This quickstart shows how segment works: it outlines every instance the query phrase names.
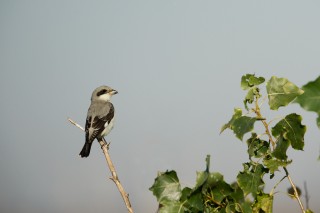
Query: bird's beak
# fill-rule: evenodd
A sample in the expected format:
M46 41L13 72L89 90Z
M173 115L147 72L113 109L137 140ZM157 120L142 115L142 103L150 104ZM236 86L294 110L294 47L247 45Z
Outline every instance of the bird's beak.
M109 93L112 95L114 95L118 93L118 91L114 90L113 90Z

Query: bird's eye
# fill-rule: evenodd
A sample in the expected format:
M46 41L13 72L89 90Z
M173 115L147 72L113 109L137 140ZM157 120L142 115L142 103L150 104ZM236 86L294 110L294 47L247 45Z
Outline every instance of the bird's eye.
M102 90L97 93L97 96L99 96L104 94L108 91L105 89Z

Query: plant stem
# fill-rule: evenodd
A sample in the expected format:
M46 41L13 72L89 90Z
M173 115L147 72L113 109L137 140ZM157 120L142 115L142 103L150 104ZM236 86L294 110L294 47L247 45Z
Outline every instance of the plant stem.
M303 213L305 213L305 211L302 203L300 199L295 185L292 180L286 167L283 167L284 170L289 181L291 185L294 190L294 195L296 199L297 199L301 209ZM265 131L268 136L269 140L272 145L273 151L275 148L276 144L270 132L268 124L265 120L261 120L265 128ZM256 98L255 101L255 109L252 110L256 113L256 114L258 118L262 118L261 111L260 113L260 108L258 104L258 98Z
M261 120L261 121L263 124L265 128L265 132L268 136L268 137L273 149L275 148L275 141L274 141L272 136L269 130L268 124L265 120ZM252 110L256 113L256 114L258 118L262 118L261 111L260 113L260 108L258 104L258 98L256 98L255 103L255 109Z
M105 140L103 137L101 141L98 141L105 156L106 161L110 171L112 175L110 178L116 185L124 201L126 206L129 213L133 213L133 210L130 203L129 196L125 191L122 185L121 184L117 174L114 166L111 160L111 158L108 151L109 147L109 145ZM73 119L68 118L68 121L83 131L85 131L85 129L81 126L72 120Z
M305 213L304 207L299 197L299 195L297 191L296 187L292 180L286 167L283 167L284 170L286 174L286 176L288 179L291 185L294 190L294 197L297 199L301 209L303 213Z

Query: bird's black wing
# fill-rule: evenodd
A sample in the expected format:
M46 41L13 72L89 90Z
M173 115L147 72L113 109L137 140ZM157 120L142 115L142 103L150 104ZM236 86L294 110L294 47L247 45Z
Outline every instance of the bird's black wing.
M106 112L104 116L95 116L93 119L92 116L87 117L86 124L86 129L85 127L86 133L86 142L92 143L94 139L100 136L100 135L107 125L105 124L109 124L112 119L113 119L114 115L114 108L112 104L110 102L109 105L109 109L107 113Z

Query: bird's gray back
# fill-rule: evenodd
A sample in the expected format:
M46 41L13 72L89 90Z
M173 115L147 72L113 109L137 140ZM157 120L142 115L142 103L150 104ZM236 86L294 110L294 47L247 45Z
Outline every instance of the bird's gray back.
M90 106L88 110L88 117L92 116L92 115L100 117L107 115L110 110L113 109L113 104L110 102L96 101L92 101Z

